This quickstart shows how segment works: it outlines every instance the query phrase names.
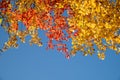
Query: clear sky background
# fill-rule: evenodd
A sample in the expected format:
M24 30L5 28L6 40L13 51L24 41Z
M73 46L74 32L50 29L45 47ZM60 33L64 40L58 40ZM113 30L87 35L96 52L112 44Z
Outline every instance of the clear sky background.
M16 49L12 48L0 55L0 80L120 80L120 54L118 55L116 55L114 51L108 49L105 54L106 54L106 57L104 61L100 60L97 58L97 54L92 55L94 56L90 56L84 57L80 52L75 56L70 58L69 60L64 57L64 55L56 50L46 50L46 43L47 39L44 34L44 32L39 31L40 36L42 39L44 43L44 45L43 47L39 47L36 45L30 46L27 40L26 45L25 44L18 42L19 44L19 48ZM0 25L0 47L1 49L3 47L3 43L7 41L8 37L8 35ZM69 47L70 49L71 44L70 46L71 41L70 40L67 44ZM26 40L30 39L29 35Z
M20 44L18 49L16 49L12 48L0 55L0 80L120 80L120 55L116 55L114 51L110 50L107 50L106 53L106 57L104 61L98 59L96 54L95 54L92 56L83 57L81 53L78 53L75 57L71 57L69 60L65 58L63 54L55 50L46 50L45 46L41 47L35 46L37 45L30 46L28 42L25 44L23 44L19 42ZM0 27L0 48L2 48L4 42L7 41L8 34L4 31L4 29ZM41 37L44 41L48 39L43 35L43 32L39 32ZM70 42L69 40L68 45L70 48ZM31 37L27 37L28 40Z

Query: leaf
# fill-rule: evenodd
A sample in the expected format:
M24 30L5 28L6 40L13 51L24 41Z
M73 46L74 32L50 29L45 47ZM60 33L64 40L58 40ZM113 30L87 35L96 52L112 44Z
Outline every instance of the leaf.
M106 59L105 58L105 54L103 53L98 53L98 58L102 60Z
M1 17L0 20L0 24L1 24L3 19Z

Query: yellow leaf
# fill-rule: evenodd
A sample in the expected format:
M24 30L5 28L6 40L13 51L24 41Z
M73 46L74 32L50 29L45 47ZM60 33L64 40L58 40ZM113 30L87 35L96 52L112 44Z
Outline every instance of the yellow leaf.
M0 18L0 25L2 22L2 18Z
M95 0L91 0L91 3L94 9L96 6Z
M110 24L106 23L105 26L107 28L112 28L112 26Z
M98 58L102 60L106 59L105 58L105 54L103 53L98 53Z

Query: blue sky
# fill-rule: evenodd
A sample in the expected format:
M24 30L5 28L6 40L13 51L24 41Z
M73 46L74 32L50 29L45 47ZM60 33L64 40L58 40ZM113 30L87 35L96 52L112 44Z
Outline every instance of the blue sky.
M45 46L41 47L35 46L37 45L30 46L28 42L25 44L23 44L19 42L20 43L19 48L16 49L12 48L0 55L0 80L120 80L120 55L116 55L114 51L110 50L107 50L106 53L106 57L104 61L102 61L98 59L96 54L95 54L92 56L83 57L81 53L78 53L75 57L71 57L69 60L65 58L63 54L58 52L55 50L46 50ZM4 42L7 41L8 36L7 34L1 26L0 27L0 48L2 48ZM48 39L42 34L45 32L40 32L39 34L44 41ZM70 41L69 40L68 45L70 45ZM28 39L30 38L28 37L27 37Z
M105 54L106 54L106 57L104 61L98 59L96 54L95 54L92 56L83 57L81 53L77 53L77 55L73 57L72 56L69 60L65 58L63 54L55 50L46 50L46 43L47 39L44 35L43 36L44 32L39 31L40 37L43 39L44 45L43 47L39 47L35 45L32 46L31 47L27 41L26 44L23 44L19 42L19 48L16 49L12 48L0 55L0 80L120 80L120 55L116 55L115 52L111 50L107 50ZM2 48L5 41L6 42L8 38L8 35L0 25L0 48ZM70 49L70 45L71 41L70 40L67 44L69 47ZM29 37L27 37L27 40L31 38Z

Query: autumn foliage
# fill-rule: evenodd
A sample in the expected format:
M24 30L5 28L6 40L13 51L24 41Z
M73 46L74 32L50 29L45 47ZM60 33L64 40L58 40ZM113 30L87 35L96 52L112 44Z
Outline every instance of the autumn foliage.
M31 36L30 43L30 45L35 44L39 46L41 46L45 44L40 40L43 40L39 37L38 30L42 30L46 33L42 35L47 36L48 40L46 49L52 49L56 48L59 51L64 53L67 59L68 58L72 55L75 55L78 51L82 52L84 56L91 55L92 55L97 52L99 58L103 60L104 60L105 56L105 52L107 48L110 49L115 50L117 54L120 53L120 1L118 0L114 1L108 0L3 0L1 1L0 2L0 24L9 35L8 41L4 43L4 45L0 52L2 52L12 47L18 47L18 38L20 39L22 43L25 43L26 36ZM69 40L70 39L72 40L71 45L72 43L71 49L69 52L68 47L64 41L68 42ZM23 24L25 28L25 30L21 30L19 24ZM67 15L62 15L65 13Z

